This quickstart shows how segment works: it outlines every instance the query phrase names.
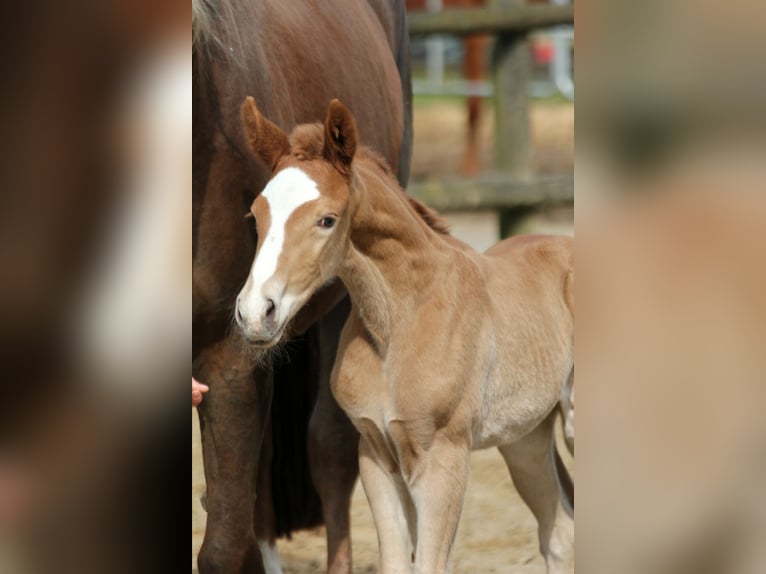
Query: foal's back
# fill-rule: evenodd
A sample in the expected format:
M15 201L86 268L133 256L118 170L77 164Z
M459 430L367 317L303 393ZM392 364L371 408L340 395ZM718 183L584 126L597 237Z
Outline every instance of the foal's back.
M514 298L528 302L549 298L562 300L572 316L574 312L574 256L573 241L569 236L519 235L502 241L485 250L483 258L488 285L497 284L494 292L504 291L502 283L512 285Z
M573 338L574 320L574 258L573 239L563 236L523 235L504 240L488 249L482 256L488 293L492 301L494 317L500 332L506 332L507 323L517 330L525 326L537 335L531 342L536 345L561 342L568 346ZM557 337L556 341L540 340L546 338Z

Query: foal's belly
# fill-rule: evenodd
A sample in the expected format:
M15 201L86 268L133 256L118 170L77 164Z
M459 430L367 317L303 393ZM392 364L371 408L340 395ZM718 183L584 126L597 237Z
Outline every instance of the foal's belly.
M474 425L473 438L473 449L476 450L514 443L536 428L557 406L562 388L567 377L571 365L563 358L550 367L547 373L539 373L535 376L513 377L496 377L485 385L484 397Z
M500 413L496 416L492 416L482 420L473 433L473 450L479 450L514 443L528 434L538 426L556 406L556 402L552 404L545 404L531 413L521 413L517 415Z

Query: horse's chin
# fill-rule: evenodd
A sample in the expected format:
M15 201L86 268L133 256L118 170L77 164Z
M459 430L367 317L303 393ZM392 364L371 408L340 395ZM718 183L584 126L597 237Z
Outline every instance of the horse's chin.
M260 349L268 349L274 347L278 342L278 340L249 339L248 340L249 344L253 347Z
M284 324L273 336L267 335L257 335L247 334L245 335L248 343L257 348L268 349L276 346L281 343L285 328Z

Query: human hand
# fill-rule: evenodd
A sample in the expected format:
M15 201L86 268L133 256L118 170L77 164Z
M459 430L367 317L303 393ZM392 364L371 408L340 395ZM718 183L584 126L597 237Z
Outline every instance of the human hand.
M192 407L199 405L202 400L202 395L209 390L209 387L201 383L192 376Z

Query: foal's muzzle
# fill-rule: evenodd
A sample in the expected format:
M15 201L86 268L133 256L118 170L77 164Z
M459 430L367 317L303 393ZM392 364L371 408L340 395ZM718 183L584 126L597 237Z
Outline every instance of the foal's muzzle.
M238 325L247 339L254 344L268 347L277 343L282 333L281 327L278 323L278 304L271 298L266 298L254 304L243 305L241 298L237 297L235 312L235 318Z

